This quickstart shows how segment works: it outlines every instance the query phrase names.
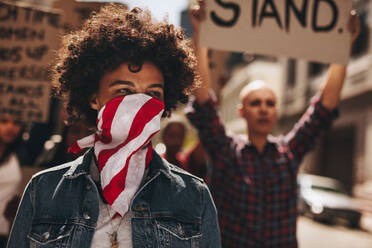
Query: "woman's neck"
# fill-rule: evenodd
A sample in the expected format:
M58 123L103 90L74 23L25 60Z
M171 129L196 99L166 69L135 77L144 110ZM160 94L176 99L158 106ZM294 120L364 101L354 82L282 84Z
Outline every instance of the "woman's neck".
M253 133L248 131L248 140L255 146L259 153L262 153L264 150L265 146L267 142L267 134L263 134Z

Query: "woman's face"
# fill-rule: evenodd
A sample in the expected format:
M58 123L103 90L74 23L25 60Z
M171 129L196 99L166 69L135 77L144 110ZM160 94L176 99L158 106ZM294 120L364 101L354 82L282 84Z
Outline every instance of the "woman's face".
M264 135L269 135L275 125L277 120L276 97L274 92L270 88L264 87L260 87L260 88L253 90L246 95L242 100L241 105L239 109L240 115L242 117L247 121L248 125L248 129L250 134Z
M182 123L173 122L175 123L171 123L167 124L169 125L164 131L162 139L163 139L163 143L165 144L167 151L168 154L174 154L178 153L181 149L184 142L185 136L185 128Z
M93 95L90 105L92 109L98 110L102 107L109 101L117 97L132 94L143 93L155 98L164 102L164 79L162 74L156 66L150 62L145 62L141 67L132 69L131 65L128 63L124 63L115 70L104 74L99 83L99 89L97 93Z
M21 122L16 120L10 116L6 115L0 115L0 141L6 144L10 144L14 142L20 134L22 128L22 124Z

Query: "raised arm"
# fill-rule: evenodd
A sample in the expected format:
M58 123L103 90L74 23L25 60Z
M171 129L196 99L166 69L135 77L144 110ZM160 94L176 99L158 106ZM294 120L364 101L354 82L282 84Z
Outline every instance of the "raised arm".
M346 74L346 65L335 64L331 64L321 92L321 101L324 107L325 107L329 110L333 110L338 104L340 97ZM360 31L360 26L359 19L355 12L356 11L351 11L351 17L349 23L349 30L351 33L351 46L358 36Z
M332 64L330 67L322 89L320 93L320 99L317 97L313 98L312 103L293 128L286 136L286 141L292 153L298 162L300 162L308 151L314 147L316 138L324 131L328 129L331 125L336 113L334 110L339 102L340 95L346 74L346 65ZM359 21L355 13L352 13L350 18L349 27L351 34L351 43L354 42L359 33ZM294 169L298 169L299 163L296 163Z
M194 95L198 103L201 104L205 103L209 98L209 91L211 87L211 81L209 65L208 54L208 48L199 46L200 27L200 22L205 19L205 5L204 1L199 0L197 4L189 9L189 16L192 24L193 30L193 40L195 53L197 57L198 65L198 72L201 78L201 86L194 91Z

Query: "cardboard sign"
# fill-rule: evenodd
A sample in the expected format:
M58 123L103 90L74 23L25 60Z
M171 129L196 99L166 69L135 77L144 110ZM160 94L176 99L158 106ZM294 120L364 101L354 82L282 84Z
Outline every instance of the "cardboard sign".
M53 5L54 8L61 9L63 12L63 30L68 31L74 30L80 26L90 15L93 11L97 11L106 3L102 2L97 2L93 1L89 2L85 1L86 2L81 2L73 0L56 0Z
M48 66L52 61L55 51L59 44L59 35L60 17L59 13L51 12L0 2L0 114L10 114L17 118L27 122L32 121L41 122L45 122L48 118L50 94L50 83L48 71Z
M246 51L250 53L298 58L327 63L347 63L350 52L350 35L347 26L353 1L347 0L206 0L206 20L201 24L200 45L216 49L235 51Z

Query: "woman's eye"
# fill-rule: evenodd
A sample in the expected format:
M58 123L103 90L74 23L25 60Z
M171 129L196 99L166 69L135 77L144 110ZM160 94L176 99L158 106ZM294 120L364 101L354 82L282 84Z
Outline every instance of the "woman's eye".
M275 107L275 102L273 101L267 101L267 105L271 107Z
M132 91L131 90L126 88L121 88L123 89L118 89L116 92L120 94L129 95L127 94L132 94Z
M249 103L251 104L249 105L254 106L259 106L260 105L260 101L259 100L255 100Z
M148 95L157 99L160 99L162 95L161 94L161 93L157 91L152 91L154 92L149 92L147 93Z

